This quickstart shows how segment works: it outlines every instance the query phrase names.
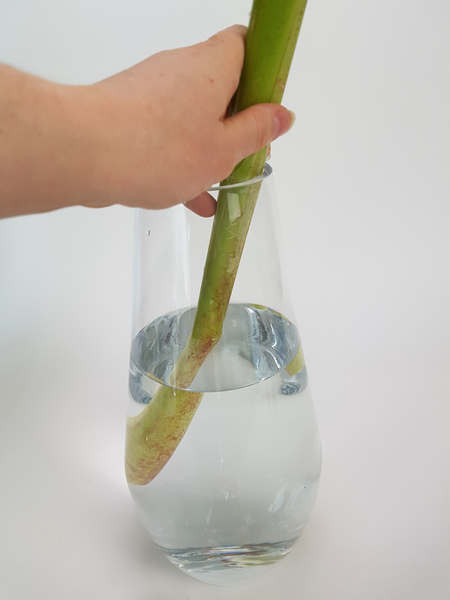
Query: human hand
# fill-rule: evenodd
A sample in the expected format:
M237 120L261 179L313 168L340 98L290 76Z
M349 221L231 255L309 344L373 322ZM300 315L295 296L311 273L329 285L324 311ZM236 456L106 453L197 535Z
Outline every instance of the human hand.
M41 212L74 205L98 207L116 204L160 210L182 202L203 217L215 214L215 202L206 190L229 175L238 162L262 148L292 127L293 114L276 104L258 104L227 119L226 114L229 103L238 85L244 54L245 26L234 26L195 46L158 53L129 69L96 84L84 86L59 85L21 72L5 65L0 66L0 217Z
M148 208L164 208L183 202L197 213L207 217L215 213L215 202L205 191L213 184L227 177L239 161L261 149L289 129L293 123L293 114L282 107L272 104L258 104L230 118L226 118L227 108L238 85L244 54L245 26L234 26L217 34L205 42L190 47L161 52L152 56L135 66L93 86L96 96L97 108L100 112L98 134L103 146L96 174L99 193L90 199L90 205L98 206L117 203Z

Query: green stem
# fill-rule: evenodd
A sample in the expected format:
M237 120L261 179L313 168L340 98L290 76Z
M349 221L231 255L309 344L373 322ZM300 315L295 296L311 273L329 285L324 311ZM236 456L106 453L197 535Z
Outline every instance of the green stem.
M160 387L149 404L138 416L128 420L125 459L127 480L132 484L144 485L153 479L172 456L188 427L202 398L202 394L181 389L189 387L209 353L221 337L223 325L247 235L259 193L260 184L220 190L193 329L183 352L177 362L169 380L170 387ZM281 103L307 0L254 0L246 40L245 58L239 86L232 103L232 115L256 103L270 102ZM240 162L223 184L227 185L247 181L262 174L267 154L266 148Z
M234 101L234 113L258 103L267 102L281 103L289 73L290 68L306 7L307 0L254 0L252 8L246 41L245 58L239 86Z

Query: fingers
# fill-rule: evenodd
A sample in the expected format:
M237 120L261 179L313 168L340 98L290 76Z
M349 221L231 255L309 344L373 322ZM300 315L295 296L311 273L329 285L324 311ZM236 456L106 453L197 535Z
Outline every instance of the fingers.
M288 131L293 127L295 120L295 116L293 112L275 104L257 104L223 121L226 129L226 140L229 145L236 153L236 163L248 156L257 152Z
M203 192L198 196L191 200L185 202L185 205L188 209L202 217L210 217L214 215L216 211L216 200L207 192Z
M247 156L260 150L291 129L295 121L295 114L279 105L271 104L260 104L251 107L224 121L228 137L226 141L230 146L235 157L235 164ZM202 217L212 217L216 211L216 201L208 192L204 192L184 204L187 208Z
M225 84L227 91L227 104L231 99L239 83L242 68L244 59L245 47L245 39L247 27L240 25L234 25L214 35L205 42L208 52L208 56L211 63L213 78L216 83Z
M210 38L209 37L209 41L218 41L219 43L224 42L228 38L237 34L241 39L243 43L245 39L247 31L247 27L239 24L234 25L229 27L217 33Z

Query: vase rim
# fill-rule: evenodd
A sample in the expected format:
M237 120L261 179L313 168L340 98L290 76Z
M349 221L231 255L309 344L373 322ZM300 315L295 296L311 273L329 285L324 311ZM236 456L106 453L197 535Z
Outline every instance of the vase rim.
M267 163L265 163L263 171L260 175L254 178L245 181L232 184L224 185L220 184L212 186L208 191L218 191L231 189L255 184L266 179L272 174L273 170L271 166Z

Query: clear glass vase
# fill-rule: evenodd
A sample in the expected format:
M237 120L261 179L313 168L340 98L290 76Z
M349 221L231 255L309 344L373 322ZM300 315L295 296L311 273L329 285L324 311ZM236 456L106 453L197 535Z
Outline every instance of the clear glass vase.
M180 205L164 211L135 211L134 308L130 366L127 446L152 445L152 454L164 455L163 466L149 481L136 479L130 466L127 472L130 491L141 519L156 544L172 563L196 579L219 585L238 583L263 573L290 551L303 530L313 507L321 469L321 445L299 335L280 256L280 229L270 165L266 165L262 177L228 189L228 210L232 218L240 218L243 185L261 187L219 342L210 350L190 384L172 377L192 330L213 220L199 217ZM139 431L141 416L151 409L153 401L163 406L139 438L132 435L132 427ZM188 403L190 414L178 433L173 435L173 422L181 423ZM175 439L169 451L165 441ZM139 458L135 460L135 471L140 469Z

